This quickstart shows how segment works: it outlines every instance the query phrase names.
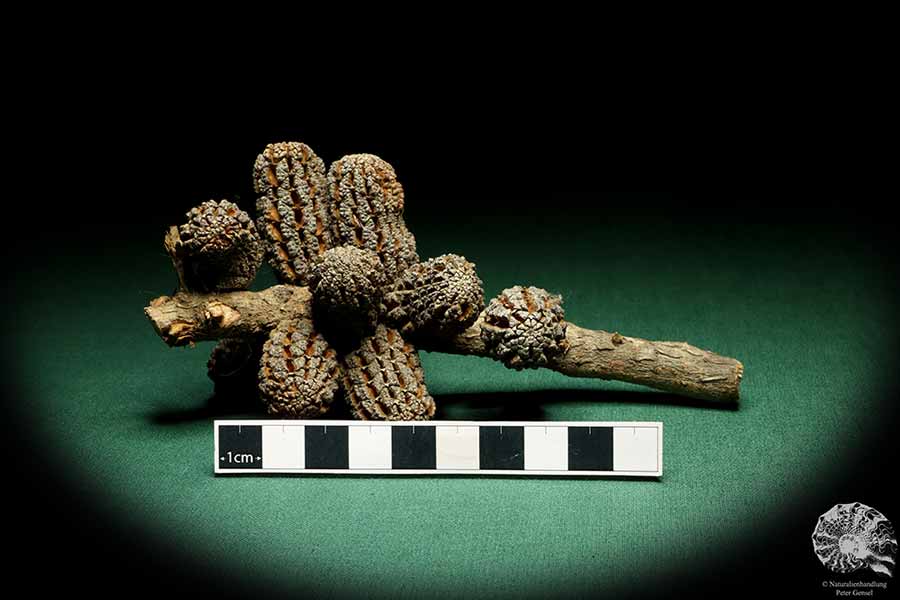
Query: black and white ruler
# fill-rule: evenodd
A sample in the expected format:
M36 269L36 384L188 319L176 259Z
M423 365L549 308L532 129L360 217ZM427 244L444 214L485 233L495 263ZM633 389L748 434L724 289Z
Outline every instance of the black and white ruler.
M662 473L662 422L530 422L444 421L422 422L294 420L216 420L215 425L215 473L219 475L240 474L304 474L479 475L660 477Z

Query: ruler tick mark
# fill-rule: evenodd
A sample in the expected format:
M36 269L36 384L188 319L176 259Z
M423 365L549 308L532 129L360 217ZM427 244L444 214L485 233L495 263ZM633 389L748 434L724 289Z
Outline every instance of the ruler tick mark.
M245 473L260 469L280 473L335 472L418 474L437 472L460 474L508 472L525 475L565 475L572 473L605 476L624 473L628 476L659 477L662 471L662 426L656 423L618 422L564 422L551 425L547 422L448 422L445 426L454 426L455 434L449 434L443 423L427 424L423 431L417 431L419 422L379 423L377 437L374 424L369 422L366 435L347 436L361 431L353 428L365 424L340 421L274 421L248 421L217 422L216 448L220 463L214 467L216 474ZM360 452L371 447L380 447L378 469L372 461L359 460ZM598 437L593 436L593 427L598 427ZM366 446L354 445L353 438ZM655 431L652 438L643 434ZM423 446L422 439L432 442ZM265 452L267 463L261 463ZM545 438L539 437L541 428Z

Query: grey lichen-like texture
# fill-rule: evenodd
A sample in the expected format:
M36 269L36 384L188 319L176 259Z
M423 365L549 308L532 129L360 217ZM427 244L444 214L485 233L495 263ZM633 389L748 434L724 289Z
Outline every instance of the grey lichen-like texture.
M226 200L217 201L211 200L191 209L186 215L187 222L177 228L177 237L172 241L174 254L180 262L185 285L191 290L204 292L246 289L252 282L263 258L263 247L254 224L249 215L235 204Z
M550 359L564 353L566 349L566 324L560 296L535 287L516 286L505 290L487 306L481 330L481 335L486 347L494 358L503 362L507 367L517 369L542 367L547 365Z
M263 347L259 373L259 392L269 414L285 418L307 418L320 416L328 410L338 389L340 381L340 365L336 352L327 342L323 336L313 329L311 320L302 319L283 322L273 329Z
M403 219L404 191L391 165L377 156L369 154L354 154L345 156L331 165L328 175L329 194L332 202L331 208L335 245L351 245L373 251L381 260L388 278L392 281L404 269L419 261L414 237L407 228Z
M332 332L341 337L359 338L372 331L377 320L382 290L387 281L382 264L377 255L373 252L352 246L341 246L327 251L312 264L309 281L309 285L313 298L313 308L317 325L331 339Z
M351 411L356 418L367 420L428 420L434 415L436 407L433 398L428 394L424 380L424 374L415 348L404 340L399 332L379 324L375 333L363 340L358 349L344 356L343 385Z
M459 255L446 254L414 265L404 270L385 295L382 305L386 323L399 330L406 339L422 339L426 337L445 337L458 334L474 323L484 306L483 285L475 270L475 265Z
M333 246L331 214L329 208L325 163L306 145L298 142L283 142L268 145L254 163L254 184L257 195L257 225L265 242L268 259L280 283L306 285L310 262Z

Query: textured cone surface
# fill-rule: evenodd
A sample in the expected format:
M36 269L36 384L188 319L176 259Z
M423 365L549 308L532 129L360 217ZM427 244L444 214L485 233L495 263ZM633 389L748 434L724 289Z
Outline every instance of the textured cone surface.
M235 204L226 200L216 201L210 200L190 210L186 215L188 221L178 228L173 250L181 263L186 286L191 290L205 292L244 289L252 283L263 257L263 247L252 219Z
M379 324L374 335L364 339L359 348L344 358L344 388L352 412L356 418L367 420L428 420L435 414L435 402L426 390L423 371L415 348L404 340L397 331Z
M567 347L565 339L566 327L561 297L539 288L517 286L505 290L486 307L481 334L487 348L496 359L501 361L508 367L516 369L535 368L547 365L549 359L565 352Z
M413 265L402 272L385 296L383 306L386 322L400 331L403 336L409 339L422 339L428 337L444 337L458 334L474 323L484 306L482 282L475 271L475 265L469 262L462 256L447 254Z
M375 252L382 262L388 278L392 281L404 269L418 261L414 236L408 230L403 220L404 192L392 166L378 157L370 154L347 155L331 165L328 175L328 184L332 203L331 207L334 236L338 245L351 245Z
M327 251L313 263L309 283L313 298L316 326L333 340L332 330L341 337L355 337L355 341L373 329L377 319L382 289L386 282L384 270L379 258L372 252L351 246L341 246Z
M250 341L242 339L230 338L219 341L212 351L207 364L208 376L213 381L216 395L228 396L239 395L251 398L255 397L258 386L258 374L261 355L262 341Z
M259 373L259 384L260 396L269 414L285 418L306 418L319 416L327 411L339 386L340 368L335 350L331 348L322 335L313 330L311 322L305 319L297 321L286 321L273 330L264 345Z
M257 195L257 226L266 245L266 253L279 281L299 285L306 285L311 261L332 246L332 227L327 195L327 182L324 163L307 145L297 142L269 144L257 158L254 167L254 184Z

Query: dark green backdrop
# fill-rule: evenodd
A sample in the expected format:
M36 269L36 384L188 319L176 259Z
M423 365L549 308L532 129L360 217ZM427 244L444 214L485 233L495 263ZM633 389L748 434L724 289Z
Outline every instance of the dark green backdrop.
M152 297L173 291L174 277L162 246L161 222L175 220L197 197L174 200L148 224L94 244L74 244L15 277L17 304L6 329L7 363L15 368L18 421L40 475L28 484L46 494L30 506L46 506L48 523L58 522L69 562L89 564L78 550L95 545L95 555L118 561L125 578L155 586L188 577L212 588L417 597L482 593L523 596L666 591L719 579L736 590L750 573L758 585L783 572L798 574L800 589L815 590L826 574L813 557L809 537L818 515L837 502L862 501L888 501L882 486L859 472L876 472L886 464L870 462L893 429L896 324L893 265L854 223L842 224L840 208L831 207L827 219L779 218L777 202L742 218L739 210L720 209L747 200L740 196L556 194L534 208L500 196L480 212L472 198L450 213L434 208L421 177L409 189L407 216L423 257L454 251L476 262L488 298L511 284L533 284L563 294L567 318L576 324L656 339L683 340L743 360L746 369L739 409L708 406L621 383L571 379L543 370L516 373L486 359L422 353L428 386L439 406L438 417L455 419L658 420L665 422L664 477L659 481L577 480L494 478L216 478L212 476L212 419L219 415L204 368L211 345L170 350L156 336L140 310ZM266 269L254 288L274 282ZM132 564L120 552L147 562Z
M2 435L4 572L10 591L23 588L43 596L266 597L321 592L336 596L420 597L433 595L523 597L590 595L685 597L835 595L821 581L841 578L820 566L809 538L817 518L836 503L860 501L900 520L896 491L898 324L894 162L888 140L891 94L880 93L884 75L870 66L880 37L867 26L865 45L837 45L775 40L776 61L752 43L744 53L724 47L686 65L673 43L663 47L632 27L623 41L595 21L541 10L539 29L507 16L495 27L483 10L441 39L448 18L354 31L347 6L319 44L310 4L299 21L271 10L230 29L209 13L201 20L144 11L126 24L95 31L82 19L33 19L40 27L6 64L8 165L0 234L5 288L0 317L2 383L6 397ZM445 417L483 419L651 419L665 422L665 475L661 481L392 478L213 478L211 419L205 364L210 347L170 350L156 337L140 311L150 298L173 290L175 281L161 244L164 228L203 200L229 198L252 210L251 166L266 143L304 140L328 163L347 153L374 152L394 165L407 192L408 216L423 258L452 250L477 262L489 296L512 284L534 284L562 293L572 322L658 339L684 340L743 360L746 368L740 409L715 409L614 382L572 380L541 371L514 373L486 360L425 354L427 382ZM673 187L675 194L622 194L602 190ZM267 32L266 45L241 44L257 29ZM271 32L271 17L296 31L286 37Z

